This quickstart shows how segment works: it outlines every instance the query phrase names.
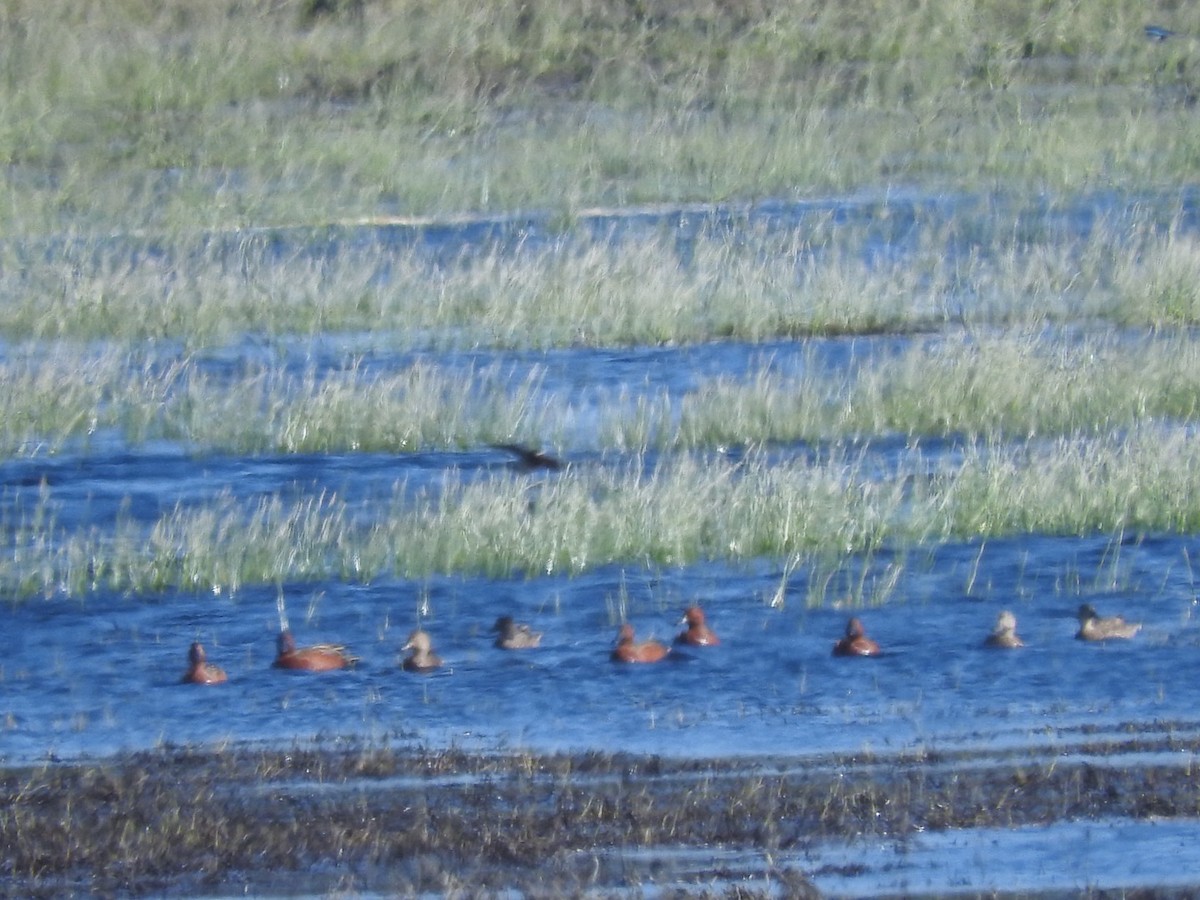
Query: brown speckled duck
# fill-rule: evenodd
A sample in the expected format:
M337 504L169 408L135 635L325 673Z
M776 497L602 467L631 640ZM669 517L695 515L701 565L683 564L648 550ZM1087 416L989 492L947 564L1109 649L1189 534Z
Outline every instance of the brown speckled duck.
M529 625L515 622L511 616L501 616L496 621L492 629L497 636L494 642L495 646L502 649L511 650L535 648L539 646L542 636L541 632L534 632Z
M402 668L406 671L422 673L429 673L443 666L443 660L433 652L430 636L424 631L416 628L409 636L406 642L400 650L411 652L403 661Z
M992 631L985 641L986 646L996 648L1018 648L1024 646L1023 642L1016 633L1017 621L1015 615L1006 610L998 615Z
M1088 603L1081 605L1078 612L1079 628L1075 638L1082 640L1095 641L1132 638L1141 628L1140 624L1129 623L1119 616L1099 616L1094 608Z

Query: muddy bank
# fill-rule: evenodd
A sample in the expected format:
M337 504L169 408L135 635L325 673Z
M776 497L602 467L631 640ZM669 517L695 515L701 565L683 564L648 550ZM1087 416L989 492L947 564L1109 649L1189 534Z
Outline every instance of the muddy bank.
M427 892L472 897L510 890L529 896L818 896L803 865L779 862L800 859L810 841L881 835L900 837L930 830L1006 827L1078 819L1200 816L1192 761L1198 738L1160 729L1113 740L1072 743L1069 755L1050 744L1018 750L691 761L616 754L541 755L336 744L287 750L238 747L215 749L169 748L109 760L0 770L0 894L50 897L74 892L122 896L360 892L399 895Z

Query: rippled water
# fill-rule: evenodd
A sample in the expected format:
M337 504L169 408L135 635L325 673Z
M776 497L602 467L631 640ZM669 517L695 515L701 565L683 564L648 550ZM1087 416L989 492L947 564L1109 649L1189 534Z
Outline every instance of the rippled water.
M1200 675L1200 625L1184 551L1196 554L1200 540L1169 538L1124 547L1119 585L1064 591L1062 586L1097 577L1113 549L1106 541L1035 539L986 547L956 546L908 562L894 603L860 613L887 655L877 659L837 659L829 652L849 613L835 609L805 610L806 577L794 573L782 610L769 606L781 574L768 565L752 571L711 565L660 573L608 569L571 579L494 580L443 578L421 583L307 585L286 590L293 628L301 642L342 641L363 659L355 670L321 676L271 671L277 625L274 589L251 589L230 597L113 597L27 602L5 609L4 624L11 641L3 665L4 755L11 759L98 754L148 747L160 741L289 740L344 734L380 738L401 733L429 741L555 749L607 748L679 755L788 753L1025 741L1042 726L1190 718ZM676 650L671 660L658 666L622 667L609 662L621 595L640 635L671 639L684 604L701 601L724 643L718 648ZM1080 600L1145 622L1134 641L1095 645L1074 641L1075 611ZM447 668L430 677L399 671L399 649L420 610ZM520 654L492 648L489 626L509 612L546 632L543 648ZM177 685L193 638L231 675L228 685L203 688ZM1001 607L1015 610L1027 648L1012 652L989 651L980 644ZM975 577L976 595L964 588Z
M577 577L494 580L463 577L283 586L298 641L344 643L363 660L354 670L321 675L272 671L277 620L274 586L200 595L52 597L0 606L0 758L10 762L103 755L170 742L261 741L275 743L344 736L371 740L401 736L436 745L639 751L680 756L803 755L864 748L1022 746L1047 728L1089 724L1116 730L1125 723L1193 719L1200 674L1200 626L1191 562L1200 552L1199 536L1153 535L1135 539L1034 537L932 548L872 559L872 568L901 567L896 589L885 607L856 611L887 653L879 659L834 659L829 652L850 610L805 607L811 580L827 574L802 568L791 575L782 604L772 604L783 575L776 560L740 567L714 563L670 571L610 567ZM64 528L108 527L119 513L150 522L178 503L202 502L225 490L236 496L313 494L330 488L349 501L389 491L396 482L435 483L446 470L487 473L510 462L493 449L406 455L198 456L181 446L126 447L99 436L86 452L0 463L3 502L16 509L47 489ZM774 344L440 355L443 366L500 362L519 380L534 365L544 372L546 390L574 390L580 409L598 389L621 386L688 391L702 378L743 372L767 359L783 370L815 360L836 367L925 338L885 338ZM719 648L678 650L661 666L619 667L608 660L618 622L626 616L643 636L670 640L685 604L700 602L723 641ZM1145 623L1134 641L1091 646L1073 639L1080 602ZM961 199L914 204L882 226L874 252L899 252L918 237L920 215L960 214ZM399 646L420 619L448 666L423 677L399 670ZM546 633L542 649L514 654L492 648L489 627L507 613ZM231 678L223 687L180 686L190 641L199 639ZM1006 653L981 647L993 619L1005 607L1016 613L1027 648ZM902 851L914 878L940 889L942 875L921 874L922 860L947 854L946 840L925 836ZM402 235L449 251L482 236L467 227ZM984 844L1037 846L1037 833L973 834L966 852L985 858ZM1095 209L1050 212L1032 227L1087 230ZM297 348L307 366L343 363L340 338ZM385 370L411 365L412 354L367 353L363 364ZM879 440L868 451L884 461L907 450L904 440ZM582 416L573 463L595 464ZM249 344L211 355L214 373L251 350ZM762 206L760 215L794 221L805 209ZM924 442L922 453L951 452L952 442ZM1173 847L1176 830L1150 830ZM829 886L858 894L853 878ZM850 217L860 207L845 202L834 210ZM1114 832L1098 824L1088 840ZM537 224L521 223L526 242ZM900 853L889 845L866 853Z
M1193 819L1135 821L1118 820L1065 822L1049 826L1002 829L986 828L921 834L905 841L862 841L849 846L833 843L811 850L798 864L814 872L813 881L827 896L872 898L882 896L942 896L960 893L969 885L987 884L1018 894L1036 894L1050 886L1073 895L1093 891L1134 891L1148 884L1183 897L1194 885L1194 846L1200 823Z

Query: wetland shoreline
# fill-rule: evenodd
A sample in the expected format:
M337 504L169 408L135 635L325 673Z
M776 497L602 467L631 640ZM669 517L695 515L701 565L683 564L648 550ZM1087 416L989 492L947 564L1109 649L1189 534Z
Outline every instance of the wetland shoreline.
M1193 728L1156 724L1123 726L1120 733L1076 731L1067 747L1056 732L1025 748L702 759L597 752L550 754L328 743L288 749L235 746L200 748L167 746L108 759L0 769L1 895L45 897L84 893L106 896L348 893L386 896L432 892L447 896L613 896L814 897L823 870L808 852L820 842L905 841L925 833L1063 823L1200 819L1200 796L1194 789L1194 760L1200 736ZM1184 888L1144 885L1137 896L1184 896ZM995 895L1002 885L974 885L967 894ZM844 864L838 875L858 875Z

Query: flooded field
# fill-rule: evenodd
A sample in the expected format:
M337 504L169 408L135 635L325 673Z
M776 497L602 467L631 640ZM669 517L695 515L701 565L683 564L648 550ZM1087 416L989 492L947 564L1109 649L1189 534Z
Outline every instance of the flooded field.
M352 746L346 741L287 751L246 747L202 751L167 748L94 764L51 766L5 773L7 890L25 895L54 896L73 892L202 896L263 895L490 895L806 897L824 896L1119 895L1131 889L1152 896L1185 896L1194 888L1192 838L1199 810L1192 782L1196 735L1151 728L1129 738L1092 737L1085 752L1059 756L1052 740L1016 752L906 753L682 759L624 754L463 753L394 743Z
M44 447L25 441L0 463L3 581L13 597L0 609L0 754L8 807L0 891L187 894L460 891L656 896L918 895L1188 890L1200 863L1194 788L1200 643L1194 563L1200 536L1188 523L1187 483L1161 495L1154 471L1112 486L1101 478L1058 488L1064 494L1123 492L1118 525L1000 526L987 518L941 531L903 518L953 506L964 460L1004 461L1009 450L1052 453L1081 432L1004 425L984 440L967 430L821 420L813 438L710 439L684 428L693 407L758 376L839 379L902 358L980 342L1007 328L978 281L966 278L902 326L769 338L604 346L511 347L357 331L286 337L245 335L215 348L153 341L129 363L139 378L175 365L199 372L212 395L241 389L247 372L279 373L281 404L291 384L359 377L362 390L419 366L556 413L511 424L513 439L554 452L563 468L523 471L503 432L448 436L401 448L245 449L211 422L200 438L160 425L106 424ZM266 235L278 262L375 259L364 283L387 284L397 254L423 253L430 268L463 266L476 246L502 256L669 235L680 266L689 265L697 234L803 234L806 228L857 228L861 260L883 266L954 234L939 258L967 263L982 252L969 224L1003 206L1003 199L905 197L597 215L576 223L567 238L537 216L447 226L405 225ZM675 540L668 518L641 515L629 483L652 482L687 464L723 485L783 472L829 476L861 501L847 516L865 527L844 545L743 539L734 520ZM1093 196L1021 212L1018 227L1071 253L1105 227L1132 219L1196 231L1195 197ZM135 845L101 847L87 829L151 812L122 810L143 768L160 802L223 825L172 864L163 848L142 847L145 869L122 872L116 862ZM1071 315L1061 308L1024 332L1066 369L1094 336L1138 354L1160 331ZM626 667L609 660L620 624L669 644L690 604L703 606L720 646L674 647L663 664ZM222 570L220 558L250 551L240 523L302 508L337 527ZM1196 396L1189 411L1096 416L1093 431L1114 442L1141 433L1153 444L1194 443ZM359 660L353 668L322 674L273 670L282 601L298 643L343 643ZM491 492L520 500L496 512L389 533L397 518ZM588 505L569 510L564 484L595 504L617 496L648 532L594 539ZM98 818L80 823L76 849L55 854L63 789L98 797ZM1081 604L1142 624L1133 640L1075 640ZM514 653L493 647L492 623L505 614L544 634L539 648ZM884 650L876 659L838 659L830 652L853 614ZM401 647L419 625L446 664L428 676L403 671ZM302 863L276 846L304 820L346 816L340 830L321 831ZM193 640L229 675L223 685L180 685ZM1024 647L999 651L983 644L1001 610L1015 614ZM561 543L538 570L505 542L509 532ZM613 401L655 423L641 444L611 422ZM768 512L768 481L756 501L787 530L822 532L813 514ZM503 811L496 832L474 858L465 844ZM181 380L154 402L175 415ZM438 546L427 557L405 556L422 535ZM43 848L9 840L18 832L44 836ZM28 345L8 345L4 362L32 355ZM889 490L899 499L886 509L870 503ZM1180 517L1153 518L1178 501Z

